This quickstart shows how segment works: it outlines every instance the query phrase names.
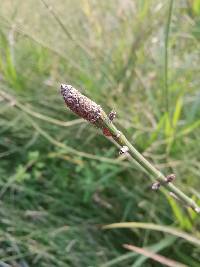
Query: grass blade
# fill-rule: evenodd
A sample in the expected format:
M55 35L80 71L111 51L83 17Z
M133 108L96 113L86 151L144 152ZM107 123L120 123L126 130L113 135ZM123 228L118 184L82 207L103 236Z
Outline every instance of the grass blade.
M103 226L103 229L107 229L126 228L134 228L147 229L151 230L158 231L176 236L184 239L189 242L194 244L200 246L200 239L199 239L195 237L190 234L188 234L177 229L172 227L160 225L158 225L150 223L131 222L130 222L125 222L121 223L115 223Z
M164 266L175 267L186 267L186 265L182 264L170 259L160 255L161 254L157 254L153 253L150 251L143 248L140 248L133 245L125 244L122 246L127 249L135 252L139 254L141 254L158 262L164 265Z

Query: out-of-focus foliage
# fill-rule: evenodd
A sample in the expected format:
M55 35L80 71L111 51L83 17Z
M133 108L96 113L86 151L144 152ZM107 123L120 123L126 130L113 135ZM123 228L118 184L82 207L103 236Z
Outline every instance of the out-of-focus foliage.
M189 266L199 266L200 248L186 239L171 235L164 230L165 225L175 227L198 239L200 222L199 217L192 211L184 208L171 198L151 191L151 184L144 174L125 158L118 158L118 149L97 130L76 117L65 107L59 92L59 85L64 82L72 84L104 107L107 112L114 108L117 112L116 122L135 146L152 162L166 174L175 172L177 185L198 201L200 197L199 189L200 165L200 93L199 89L200 55L200 5L198 0L174 1L167 43L166 33L170 1L152 0L133 1L129 0L108 1L86 0L63 1L44 0L2 0L0 11L0 266L53 266L161 266L151 260L122 248L123 243L127 243L143 247ZM150 229L119 229L102 231L100 225L123 221L150 223L159 226L164 225L160 233ZM167 85L169 112L165 110L166 97L165 90Z

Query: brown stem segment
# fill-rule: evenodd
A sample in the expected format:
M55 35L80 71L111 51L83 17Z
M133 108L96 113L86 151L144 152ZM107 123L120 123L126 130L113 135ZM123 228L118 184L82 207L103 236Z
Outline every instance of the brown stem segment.
M84 96L70 85L61 85L61 92L68 107L74 112L78 115L99 127L103 129L107 129L112 137L120 146L124 146L128 147L128 151L132 158L138 162L143 168L145 170L154 178L154 180L159 182L167 189L171 192L175 194L183 203L191 208L198 213L200 213L200 207L196 204L194 200L189 197L185 194L173 184L170 182L166 182L166 177L149 162L143 156L127 139L124 134L120 132L102 109L101 107L91 100Z

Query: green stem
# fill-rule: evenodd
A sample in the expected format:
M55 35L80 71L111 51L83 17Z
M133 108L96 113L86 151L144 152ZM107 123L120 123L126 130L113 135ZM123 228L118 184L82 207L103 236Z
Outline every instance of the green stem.
M184 204L188 206L193 208L197 213L200 213L200 208L192 199L185 195L182 191L177 188L171 183L173 175L168 176L166 177L158 170L148 161L143 157L141 153L137 151L127 139L124 134L120 133L112 121L115 115L111 113L108 117L101 107L95 103L95 102L83 95L76 89L72 85L61 84L61 93L67 106L75 113L79 116L87 120L94 125L102 129L104 134L110 136L121 146L125 146L123 150L128 150L131 157L140 165L145 172L149 173L154 179L156 181L151 189L157 189L161 185L165 186L176 198Z
M168 115L169 113L169 101L168 78L168 54L169 38L169 34L171 21L173 5L173 0L170 0L169 9L168 17L167 22L165 33L165 37L164 58L165 59L164 66L164 80L165 100L166 110L165 110Z
M101 121L102 126L107 128L112 135L112 136L115 140L120 146L127 146L129 150L128 151L131 157L139 163L143 168L145 170L151 175L152 175L155 181L159 181L162 185L175 195L178 199L186 205L190 207L195 211L200 214L200 207L189 197L183 193L183 192L170 182L166 182L166 178L163 173L162 173L153 166L149 161L145 159L141 153L128 141L124 134L120 132L114 124L108 119L107 115L103 112L102 113L102 117L101 115L102 123Z

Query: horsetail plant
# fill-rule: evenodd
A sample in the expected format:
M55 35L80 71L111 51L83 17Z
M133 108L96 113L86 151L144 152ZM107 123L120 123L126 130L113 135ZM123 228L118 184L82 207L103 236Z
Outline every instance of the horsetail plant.
M160 186L164 186L170 193L171 196L178 200L184 205L192 208L195 212L200 213L200 208L194 200L189 197L179 189L172 183L175 179L175 175L171 174L166 176L158 170L147 160L143 156L127 139L123 133L119 131L115 125L113 124L113 120L116 114L115 112L111 112L108 117L101 107L87 97L83 95L76 89L72 85L61 84L61 93L64 99L67 106L75 113L79 116L85 119L103 131L103 134L112 138L119 144L121 148L119 154L129 153L129 154L147 173L153 177L154 181L152 188L154 190L159 190Z

